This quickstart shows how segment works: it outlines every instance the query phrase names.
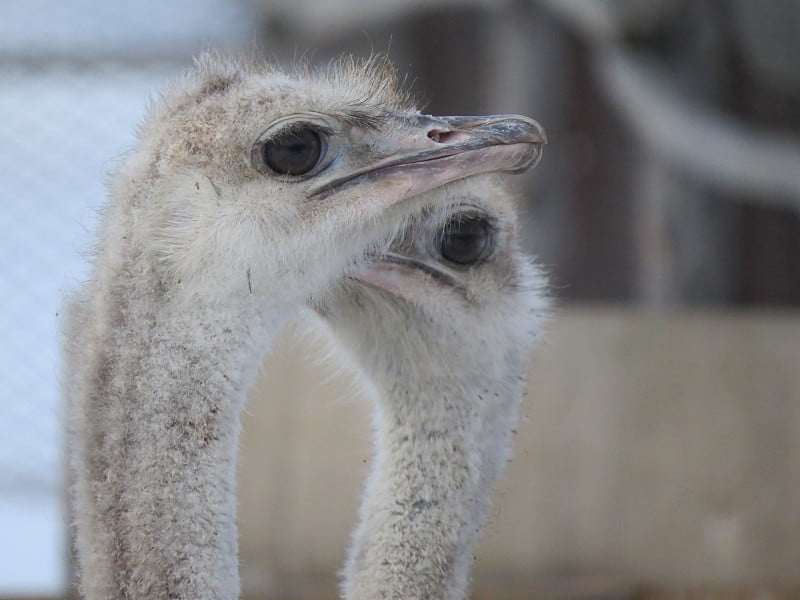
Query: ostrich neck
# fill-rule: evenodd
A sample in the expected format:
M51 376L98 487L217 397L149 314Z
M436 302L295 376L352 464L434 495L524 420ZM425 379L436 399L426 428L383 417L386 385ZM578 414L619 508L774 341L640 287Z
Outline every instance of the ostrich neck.
M265 310L253 300L186 304L175 302L173 294L151 275L152 271L130 259L112 271L96 269L83 311L80 357L67 362L80 371L67 376L73 379L69 410L73 434L71 438L78 555L81 567L83 591L87 599L157 599L232 600L238 597L235 473L240 414L246 390L251 386L272 337L287 313L286 309Z
M521 365L507 365L495 379L476 363L472 381L452 377L452 369L442 366L439 374L426 379L411 368L385 383L383 394L377 404L375 419L376 454L345 570L344 595L349 600L364 600L368 598L447 600L464 600L469 586L469 569L473 559L472 550L488 514L493 488L509 455L510 439L522 393Z

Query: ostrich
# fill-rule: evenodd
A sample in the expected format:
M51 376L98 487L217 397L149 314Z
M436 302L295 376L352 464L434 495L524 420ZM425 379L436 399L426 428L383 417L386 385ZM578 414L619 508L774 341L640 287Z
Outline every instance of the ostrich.
M510 454L510 440L522 394L528 353L539 332L546 305L541 274L517 248L515 212L507 194L495 179L482 176L445 189L450 201L421 213L385 252L355 270L319 308L345 348L351 350L379 391L374 416L376 453L344 573L343 592L348 600L384 599L391 600L431 599L460 600L466 597L474 542L488 513L492 490Z
M139 141L110 184L89 279L69 301L64 334L64 382L68 428L68 463L81 591L87 600L140 599L231 600L238 597L235 471L242 402L278 329L301 307L313 301L394 234L404 221L429 206L449 201L445 189L453 181L487 172L524 170L536 160L542 141L540 128L527 117L432 117L420 114L399 90L392 70L380 61L345 61L325 72L287 72L241 60L204 56L191 73L168 89L152 108L139 133Z

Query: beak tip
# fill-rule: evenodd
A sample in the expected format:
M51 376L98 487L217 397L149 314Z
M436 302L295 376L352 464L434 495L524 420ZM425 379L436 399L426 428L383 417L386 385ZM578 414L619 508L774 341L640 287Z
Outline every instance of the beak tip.
M547 134L543 126L536 120L529 117L520 117L520 119L524 120L529 123L534 138L533 142L542 145L546 145L548 142Z

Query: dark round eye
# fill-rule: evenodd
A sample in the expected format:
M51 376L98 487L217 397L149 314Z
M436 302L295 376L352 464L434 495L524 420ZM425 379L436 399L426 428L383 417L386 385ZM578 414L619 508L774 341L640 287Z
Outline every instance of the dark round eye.
M437 244L438 250L443 258L451 262L462 265L471 265L480 262L492 250L492 230L491 225L486 219L479 216L469 216L456 218L447 223L439 234Z
M320 133L309 127L299 127L290 129L265 142L262 147L262 157L264 165L279 175L303 175L312 170L317 164L322 154L323 144Z

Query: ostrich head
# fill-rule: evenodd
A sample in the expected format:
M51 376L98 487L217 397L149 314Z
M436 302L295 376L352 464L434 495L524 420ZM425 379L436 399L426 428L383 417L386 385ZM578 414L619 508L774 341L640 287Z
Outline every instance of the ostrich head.
M349 275L336 290L319 308L349 349L357 353L370 375L378 378L393 377L396 369L417 368L422 379L431 364L448 368L435 376L452 379L455 386L463 386L465 373L457 366L471 364L470 354L481 354L484 358L499 354L502 348L519 346L528 347L538 333L547 303L544 293L544 277L519 248L516 210L510 195L493 175L472 178L446 187L447 202L425 208L412 218L383 252L371 254L364 263L350 270ZM432 361L422 358L426 353L438 358ZM408 354L405 361L397 361L399 354Z
M320 289L405 215L432 201L424 194L449 182L482 172L524 170L537 158L543 139L539 125L524 117L433 117L421 115L399 88L393 70L380 60L362 63L347 60L325 71L288 73L274 68L206 56L200 60L196 74L164 94L140 130L141 144L114 185L118 197L133 197L135 210L143 211L139 229L141 240L148 241L166 275L193 297L227 296L230 290L252 293L281 281L282 297L288 301L305 300L311 290ZM304 284L294 289L300 272Z

